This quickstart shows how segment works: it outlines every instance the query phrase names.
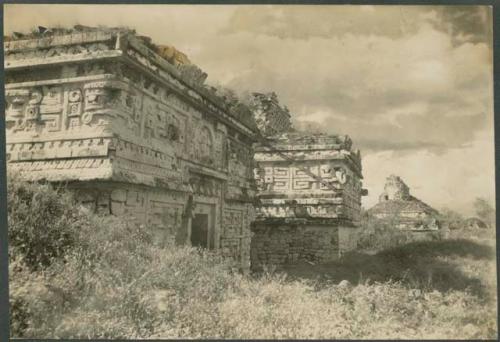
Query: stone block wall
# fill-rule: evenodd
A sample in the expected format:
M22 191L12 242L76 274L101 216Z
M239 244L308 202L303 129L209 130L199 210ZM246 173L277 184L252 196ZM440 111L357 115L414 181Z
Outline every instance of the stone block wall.
M323 263L336 260L344 253L348 251L356 248L356 228L350 227L319 225L307 223L272 225L256 223L253 228L253 236L251 246L251 255L252 269L257 271L262 269L265 266L274 266L279 268L288 264L292 264L301 261L308 261L316 263Z
M359 227L353 227L339 226L338 230L339 232L339 254L341 255L346 252L347 252L357 249L357 244L358 236L360 229Z

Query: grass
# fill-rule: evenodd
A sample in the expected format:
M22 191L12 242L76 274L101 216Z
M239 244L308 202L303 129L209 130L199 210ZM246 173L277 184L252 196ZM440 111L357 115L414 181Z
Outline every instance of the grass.
M11 336L27 338L136 339L140 338L317 339L494 339L497 335L495 240L476 241L465 239L408 243L373 254L350 253L337 262L321 265L299 265L287 268L284 273L267 272L251 277L232 272L228 262L216 254L187 247L170 246L161 249L151 243L152 237L147 228L134 226L114 217L101 218L72 209L67 198L42 185L25 186L14 181L9 189L9 234L15 238L9 251ZM52 243L46 258L36 259L32 248ZM58 210L47 211L44 207L73 212L73 220L57 221ZM45 222L55 222L49 230L40 225L39 220L27 219L28 215L42 215L52 216L44 218ZM44 199L35 206L27 205L42 194ZM46 231L59 239L55 241L47 237Z
M424 241L414 242L384 250L372 255L354 252L345 255L339 261L318 265L301 264L284 268L286 273L293 278L315 279L320 281L339 282L344 279L356 284L367 280L380 282L397 281L405 285L430 290L446 291L453 290L468 290L482 296L488 289L486 278L491 275L490 271L495 270L494 265L495 256L494 241L489 244L481 244L470 240L460 239L456 240ZM468 274L462 269L469 266L477 270L476 274Z
M288 269L288 273L264 273L252 278L229 272L222 260L206 252L187 248L142 251L146 256L127 255L128 251L120 255L120 260L114 259L114 246L108 245L110 255L94 261L98 265L82 271L82 260L71 258L51 269L45 275L29 273L13 282L14 299L25 300L27 318L22 337L46 338L227 338L247 339L256 338L277 339L281 338L302 339L438 339L460 339L495 338L497 333L496 318L496 296L492 247L461 240L435 244L418 243L381 252L374 256L350 255L335 263ZM420 253L441 245L442 251L423 257ZM131 275L128 265L137 265L137 274ZM82 276L88 280L77 285ZM352 284L338 283L346 279Z

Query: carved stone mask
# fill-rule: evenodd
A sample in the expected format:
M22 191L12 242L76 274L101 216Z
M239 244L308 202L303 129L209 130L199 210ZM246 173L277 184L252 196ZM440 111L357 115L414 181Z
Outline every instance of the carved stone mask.
M42 91L37 89L38 90L33 90L30 95L29 104L32 105L36 105L40 104L43 98L43 94Z
M7 107L6 114L7 117L20 118L24 116L24 108L28 101L29 97L29 90L17 90L9 91L9 89L6 93L6 101L8 105Z
M74 89L76 90L72 90L69 92L68 99L71 102L79 102L81 99L81 91L78 89Z

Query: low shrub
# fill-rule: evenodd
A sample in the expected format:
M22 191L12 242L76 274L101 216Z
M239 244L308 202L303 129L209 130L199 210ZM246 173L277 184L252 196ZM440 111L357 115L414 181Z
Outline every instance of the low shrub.
M70 193L61 189L55 189L48 184L30 183L23 181L18 177L9 174L7 188L9 239L9 250L11 258L22 258L25 265L33 270L47 267L53 260L61 257L66 251L74 246L78 232L88 221L75 204Z

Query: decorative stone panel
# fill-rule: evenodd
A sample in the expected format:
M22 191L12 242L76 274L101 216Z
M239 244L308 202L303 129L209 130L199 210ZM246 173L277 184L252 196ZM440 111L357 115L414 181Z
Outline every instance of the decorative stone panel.
M367 192L362 189L361 161L359 151L351 150L352 142L348 136L316 135L290 132L270 137L256 145L254 176L258 187L256 213L256 221L253 227L254 234L251 246L252 268L259 269L266 264L278 266L305 260L319 263L337 259L344 252L356 248L357 226L360 220L361 196Z

